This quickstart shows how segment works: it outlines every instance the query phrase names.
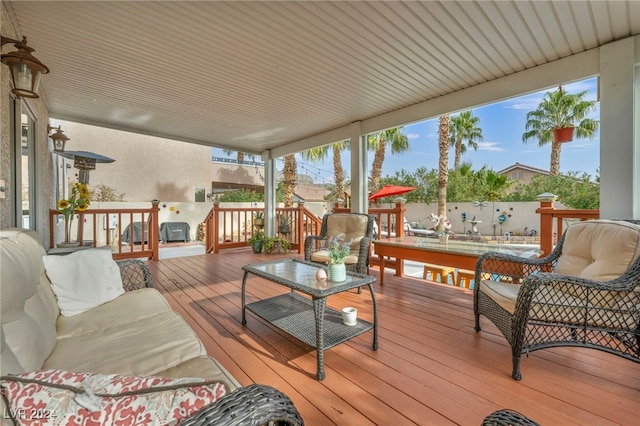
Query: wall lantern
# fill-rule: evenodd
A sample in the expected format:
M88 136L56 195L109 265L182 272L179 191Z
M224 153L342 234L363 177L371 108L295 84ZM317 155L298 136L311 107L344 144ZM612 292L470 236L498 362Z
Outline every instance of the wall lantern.
M38 91L41 75L49 72L49 68L43 64L31 54L35 51L27 45L26 37L23 37L22 41L0 36L0 47L11 42L19 50L0 55L0 61L9 67L11 72L11 78L13 85L12 93L17 97L38 98Z
M64 152L65 144L69 139L62 131L60 126L56 129L48 125L48 132L49 132L55 129L57 131L53 134L49 135L53 142L54 152Z

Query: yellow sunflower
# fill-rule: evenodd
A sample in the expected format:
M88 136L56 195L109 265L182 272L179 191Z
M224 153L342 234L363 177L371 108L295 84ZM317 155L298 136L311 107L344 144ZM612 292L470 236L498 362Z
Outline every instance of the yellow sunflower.
M57 204L58 209L62 210L68 208L70 205L69 201L65 199L62 199L58 201Z
M88 200L89 198L89 191L86 185L82 184L77 184L78 194L79 192L80 197Z

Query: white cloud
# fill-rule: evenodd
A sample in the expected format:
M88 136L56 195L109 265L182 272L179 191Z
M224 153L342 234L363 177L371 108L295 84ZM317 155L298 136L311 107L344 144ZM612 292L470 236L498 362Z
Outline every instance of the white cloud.
M528 110L528 111L537 109L540 102L546 92L537 92L539 93L531 94L526 96L515 98L511 100L505 101L505 107L509 109L524 110Z
M493 152L502 152L507 151L503 148L499 147L497 142L478 142L478 150L488 151Z
M414 139L418 139L420 136L420 134L416 133L409 133L405 135L407 136L407 138L411 140Z

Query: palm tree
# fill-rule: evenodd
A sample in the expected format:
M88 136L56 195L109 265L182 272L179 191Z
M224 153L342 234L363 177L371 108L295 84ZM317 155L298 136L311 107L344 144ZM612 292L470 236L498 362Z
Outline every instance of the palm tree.
M283 180L284 202L284 207L293 207L294 201L295 186L297 179L297 165L295 157L295 154L289 154L284 157Z
M242 152L223 149L222 151L227 155L231 155L234 152L238 153L237 154L237 160L238 164L242 164L242 163L244 160L245 155L246 155L251 159L255 158L256 157L252 154L246 154Z
M527 116L526 131L522 137L524 144L530 139L537 139L541 147L550 142L552 143L551 152L550 175L559 175L560 163L561 143L553 141L553 130L571 127L575 128L576 137L593 139L599 126L599 121L587 118L588 113L595 109L596 101L587 101L583 99L588 92L584 91L576 94L567 94L560 85L559 90L552 92L547 92L539 105L537 110L529 112Z
M495 203L501 199L506 194L513 183L506 175L502 175L492 170L488 170L484 167L476 173L476 181L481 185L484 199L492 202L492 213L491 222L494 228L494 236L496 227L494 221L496 209L495 208Z
M446 202L448 178L448 159L450 127L450 118L447 114L439 118L439 163L438 186L438 216L446 216ZM444 223L439 223L436 230L441 232L444 231Z
M402 127L397 128L393 128L373 134L368 136L368 149L375 152L374 159L372 166L371 177L371 189L375 191L379 189L383 163L384 162L387 142L391 142L391 153L394 154L407 151L410 149L408 138L402 131Z
M468 110L461 113L451 118L450 135L450 145L455 149L454 168L457 169L460 167L461 155L465 153L468 146L476 150L478 146L477 142L482 141L483 139L482 129L478 127L479 119L478 117L474 117L472 111ZM467 144L463 144L464 140L466 140Z
M317 162L327 157L329 147L332 147L335 185L335 198L344 200L346 199L345 186L345 173L342 164L342 160L341 153L349 148L348 140L344 140L333 144L329 146L325 146L311 149L301 153L303 158L313 162Z

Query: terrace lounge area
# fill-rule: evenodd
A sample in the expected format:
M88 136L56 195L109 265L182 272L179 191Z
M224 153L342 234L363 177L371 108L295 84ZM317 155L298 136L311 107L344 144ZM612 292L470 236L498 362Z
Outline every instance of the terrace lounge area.
M508 344L494 325L482 317L482 334L473 330L473 295L471 290L444 285L416 278L387 275L384 287L374 283L378 303L379 323L379 349L371 350L371 334L366 333L324 352L326 377L322 382L315 379L316 354L314 350L248 312L246 326L242 327L240 291L243 265L297 254L267 256L252 253L250 249L236 249L219 254L160 260L149 263L155 286L167 297L173 309L182 314L204 343L208 352L222 363L242 384L269 383L287 394L293 401L307 424L478 425L487 414L505 407L517 411L544 425L628 425L637 423L640 398L640 364L596 350L579 348L556 348L533 352L522 360L523 379L517 383L511 377L511 357ZM347 292L329 297L328 305L335 308L354 306L363 319L371 320L371 299L364 289L362 294ZM247 301L260 300L289 290L253 276L247 284ZM370 273L379 279L377 266Z
M52 68L42 79L39 98L20 98L11 93L10 69L1 64L0 227L29 226L51 249L55 232L51 213L69 182L54 153L47 129L50 119L65 120L257 155L264 161L265 233L276 232L276 166L281 157L349 139L352 212L368 212L368 134L599 75L601 133L600 218L639 218L640 210L639 113L640 7L636 1L606 2L434 2L30 2L1 0L2 36L20 39L27 35L37 57ZM535 352L522 359L523 380L512 380L510 347L496 327L483 317L481 334L474 331L473 290L387 273L382 287L379 266L372 262L379 317L378 350L372 350L370 332L325 351L325 380L315 380L316 351L250 313L243 327L241 307L242 265L286 256L302 258L301 252L270 256L252 253L244 240L218 253L158 260L157 237L153 246L115 244L123 257L147 257L154 285L202 340L208 354L220 362L241 384L266 383L290 396L307 425L478 425L489 413L505 408L519 411L542 425L632 425L640 419L640 364L596 350L577 348L554 348ZM364 288L362 295L352 290L329 297L329 307L356 306L360 318L371 320L371 299ZM250 277L247 298L254 301L289 291L262 278ZM91 240L89 223L102 224L103 217L87 221L85 239ZM146 179L133 170L131 181ZM96 152L108 143L96 140Z

